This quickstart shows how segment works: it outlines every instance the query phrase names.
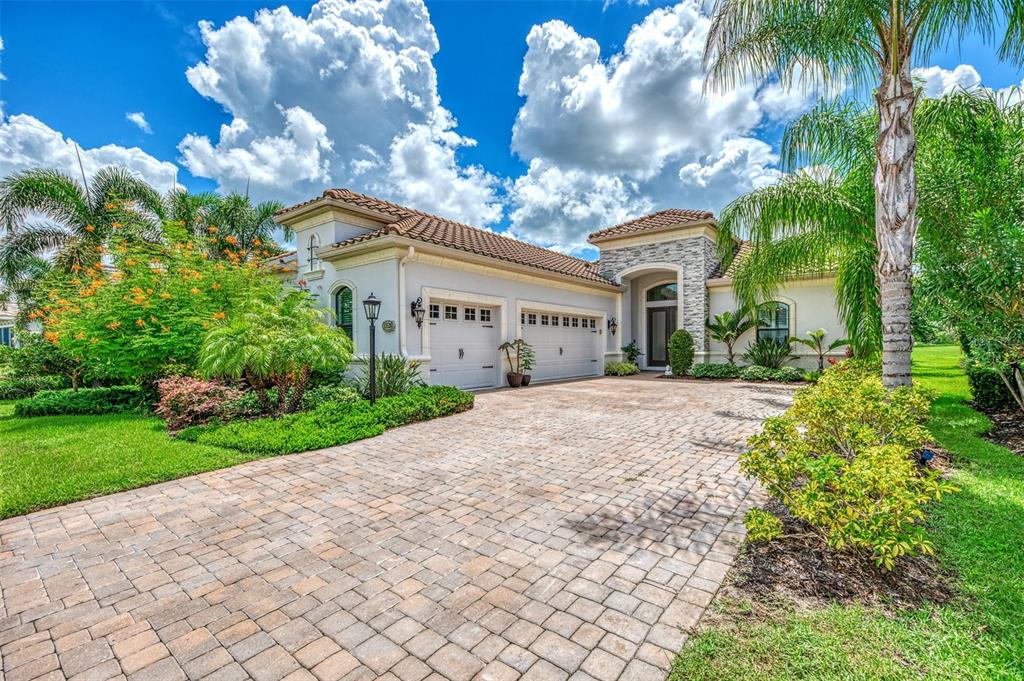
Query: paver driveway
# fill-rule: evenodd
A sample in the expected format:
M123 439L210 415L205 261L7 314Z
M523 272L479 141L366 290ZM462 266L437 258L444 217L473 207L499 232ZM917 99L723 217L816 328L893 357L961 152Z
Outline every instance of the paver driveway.
M738 473L737 452L762 419L785 408L791 394L784 388L733 383L600 379L482 394L470 413L402 428L353 445L261 461L0 522L0 649L6 681L45 677L160 679L472 679L662 679L670 661L718 587L737 548L751 485Z

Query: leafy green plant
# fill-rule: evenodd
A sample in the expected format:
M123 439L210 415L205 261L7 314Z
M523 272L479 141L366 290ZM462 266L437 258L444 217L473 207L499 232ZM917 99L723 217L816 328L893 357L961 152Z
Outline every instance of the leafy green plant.
M69 385L65 376L29 376L17 378L12 377L0 381L0 400L20 399L30 397L42 390L55 390L63 388Z
M684 376L688 374L693 363L695 351L694 343L692 335L688 331L681 329L677 329L670 337L668 346L669 362L673 374L677 376Z
M793 337L789 339L790 343L799 343L811 349L817 356L817 364L819 373L824 370L825 356L827 353L844 346L849 345L849 340L844 338L836 340L826 346L824 342L827 332L823 327L819 329L807 332L807 338Z
M733 379L739 377L741 373L741 368L733 364L709 363L698 363L693 365L691 372L694 377L701 378Z
M58 390L41 390L31 397L15 402L15 415L21 417L31 417L57 415L91 415L110 414L145 410L147 406L147 393L142 387L134 385L124 385L109 387Z
M825 372L817 384L798 392L790 409L784 415L767 419L763 431L749 440L750 450L741 457L741 471L754 477L797 518L834 549L867 550L880 567L891 571L899 557L934 551L923 524L925 505L956 489L932 470L919 468L913 454L927 443L929 435L925 427L931 401L923 393L904 387L887 392L880 379L852 366L848 371L841 365Z
M746 351L743 355L743 359L750 364L771 369L777 369L783 366L785 362L795 358L791 350L791 345L787 342L783 342L770 338L762 338L749 344Z
M755 508L750 510L744 515L744 522L748 533L747 537L749 541L756 542L772 541L783 536L784 530L781 520L773 514L763 509Z
M304 411L311 410L329 402L340 403L354 402L360 399L360 395L356 389L351 387L338 385L320 385L309 388L303 395L300 408Z
M353 402L327 402L310 411L291 414L278 418L270 418L194 427L180 431L178 437L190 441L265 455L290 453L330 447L378 435L388 428L456 413L472 408L474 399L472 394L447 386L425 386L413 388L403 394L381 398L373 405L364 400Z
M805 372L798 368L794 367L782 367L775 369L757 365L748 365L739 369L739 376L742 380L762 382L762 381L777 382L794 382L806 380Z
M422 378L422 370L421 365L418 361L405 358L400 355L384 353L377 356L375 361L376 375L376 397L386 397L398 395L425 384ZM369 366L367 362L357 384L357 390L365 398L369 399L370 387L370 377Z
M640 369L635 363L629 362L608 362L605 367L605 375L614 376L620 376L633 375L639 373Z
M516 340L517 348L517 353L519 358L521 369L524 374L528 374L535 366L535 352L532 346L523 339Z
M644 355L634 338L628 345L622 346L621 349L628 363L637 364L639 357Z
M705 323L711 339L725 344L727 349L727 358L730 365L735 365L735 345L743 334L755 326L756 321L750 313L749 308L743 308L735 312L728 311L715 315L712 321Z
M979 409L986 411L1005 411L1018 408L1014 398L998 370L973 359L967 359L964 365L965 371L971 391L973 404ZM1009 369L1003 369L1003 375L1011 374Z
M524 339L520 338L513 341L508 341L504 342L499 346L499 350L505 353L506 360L510 373L517 374L525 373L533 368L535 360L535 354L533 348Z

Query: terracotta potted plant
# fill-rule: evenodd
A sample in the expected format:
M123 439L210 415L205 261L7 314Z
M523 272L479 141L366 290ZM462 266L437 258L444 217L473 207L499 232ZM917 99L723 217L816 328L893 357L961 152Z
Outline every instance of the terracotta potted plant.
M506 379L510 387L516 388L521 386L523 381L523 376L520 363L520 358L516 344L518 341L512 342L506 341L499 346L499 350L505 353L509 369L506 375ZM512 355L513 350L516 350L515 359Z
M531 380L531 376L530 372L534 366L535 358L535 354L533 348L523 339L517 339L517 354L519 361L520 369L523 373L522 382L522 386L528 386Z

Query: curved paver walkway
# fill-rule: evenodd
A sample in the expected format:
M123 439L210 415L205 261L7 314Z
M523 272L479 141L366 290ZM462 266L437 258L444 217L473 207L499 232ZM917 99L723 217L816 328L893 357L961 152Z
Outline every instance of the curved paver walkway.
M737 451L763 418L784 409L791 395L786 388L733 383L601 379L481 394L473 412L407 427L352 445L251 463L0 522L0 651L5 681L39 678L220 679L567 679L664 679L664 670L722 581L742 534L741 515L751 502L751 484L738 474Z

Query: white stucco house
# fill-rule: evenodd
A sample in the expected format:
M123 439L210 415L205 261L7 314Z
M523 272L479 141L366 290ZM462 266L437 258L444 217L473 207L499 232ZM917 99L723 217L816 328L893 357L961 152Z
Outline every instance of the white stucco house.
M600 250L600 260L591 262L344 189L328 189L322 196L280 211L275 219L296 232L297 251L280 259L289 264L289 275L335 312L336 323L352 336L359 356L369 352L368 325L359 302L371 294L382 301L376 335L378 352L398 353L421 362L427 382L471 388L502 386L507 368L498 347L503 341L524 338L537 352L533 381L600 375L607 361L621 359L621 347L635 339L644 353L639 362L644 370L665 368L667 339L676 328L688 329L696 341L698 361L725 361L725 348L709 340L704 327L709 315L736 308L728 272L722 272L715 248L716 222L711 212L669 209L593 232L588 240ZM837 315L831 278L817 277L793 283L773 297L772 311L736 345L740 351L757 336L803 335L808 329L825 328L831 340L845 335ZM816 367L816 357L803 355L793 363L806 368ZM412 310L419 304L426 312L419 326Z
M0 304L0 345L13 347L17 342L15 335L15 324L17 313L17 307L14 303Z

